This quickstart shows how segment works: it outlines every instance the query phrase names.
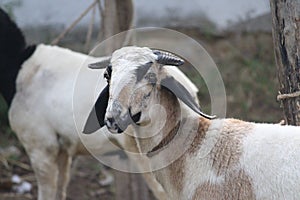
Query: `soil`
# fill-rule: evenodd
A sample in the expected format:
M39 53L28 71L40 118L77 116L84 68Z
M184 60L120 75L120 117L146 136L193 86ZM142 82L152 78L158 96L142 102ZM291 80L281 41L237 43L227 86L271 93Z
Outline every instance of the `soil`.
M5 139L6 147L16 145L17 149L21 149L19 155L10 155L8 158L0 157L0 200L16 200L37 199L37 183L32 169L28 157L19 145L15 137L8 136L10 137L3 136L4 140L1 141L1 144ZM107 186L100 185L99 181L105 178L101 171L105 170L109 173L113 174L113 170L106 168L93 158L89 156L80 156L75 159L72 168L72 173L70 182L67 193L67 200L94 200L98 199L105 200L113 200L115 195L114 192L114 182ZM32 185L32 189L30 192L23 194L17 194L13 189L14 184L10 181L13 175L18 175L23 181L27 181ZM0 133L1 137L5 134Z

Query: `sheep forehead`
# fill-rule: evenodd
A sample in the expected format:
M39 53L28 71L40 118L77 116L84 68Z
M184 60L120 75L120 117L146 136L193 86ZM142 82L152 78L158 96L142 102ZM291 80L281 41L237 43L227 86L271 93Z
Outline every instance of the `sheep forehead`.
M120 49L115 51L112 55L111 61L113 74L111 81L111 94L113 98L117 98L121 91L124 87L129 86L130 83L134 83L136 79L136 75L135 70L149 62L155 62L155 60L157 56L153 54L152 50L146 47L140 48L142 47L124 47Z
M152 51L152 50L146 47L136 47L133 46L129 47L124 47L120 49L115 51L112 55L111 61L113 70L114 71L116 72L125 70L126 71L130 71L146 63L150 62L154 62L157 57Z

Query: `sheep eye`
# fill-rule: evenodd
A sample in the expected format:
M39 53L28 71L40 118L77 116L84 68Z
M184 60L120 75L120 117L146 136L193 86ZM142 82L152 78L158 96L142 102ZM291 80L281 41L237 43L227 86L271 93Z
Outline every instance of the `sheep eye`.
M148 73L145 77L146 81L147 79L148 81L151 85L155 85L157 81L157 78L155 73L150 73L152 72Z
M149 93L145 94L143 98L146 99L150 97L152 91L152 89Z
M112 71L112 66L110 65L109 64L106 68L105 72L104 73L104 77L108 82L110 80Z

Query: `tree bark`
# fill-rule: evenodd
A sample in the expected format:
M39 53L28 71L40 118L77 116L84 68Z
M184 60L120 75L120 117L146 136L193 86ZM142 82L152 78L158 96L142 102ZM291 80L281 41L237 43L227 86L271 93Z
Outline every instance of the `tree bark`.
M118 33L128 30L132 27L134 13L133 12L133 5L132 0L105 0L104 18L102 19L102 23L103 33L102 40L104 40ZM124 35L124 37L118 37L117 40L111 41L110 41L108 47L107 45L106 53L109 54L113 52L115 50L125 45L128 45L128 35Z
M272 12L273 32L273 38L275 51L275 55L278 73L279 85L279 94L277 99L281 101L281 105L283 109L284 118L286 123L292 125L300 125L300 78L300 6L300 0L270 0L271 12Z

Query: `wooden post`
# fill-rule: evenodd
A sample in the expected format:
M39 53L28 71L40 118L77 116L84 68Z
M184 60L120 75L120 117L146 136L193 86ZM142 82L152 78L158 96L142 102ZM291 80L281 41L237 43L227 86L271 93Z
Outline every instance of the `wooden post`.
M288 124L300 126L300 0L270 0L271 10L272 14L273 28L273 36L275 52L275 55L277 66L279 82L279 94L277 98L281 103L283 110L285 121Z
M105 0L105 8L103 12L102 27L102 36L101 40L104 40L116 34L127 30L131 28L132 27L133 17L133 5L132 0ZM108 47L107 45L106 54L110 54L115 50L122 47L123 45L127 45L128 41L127 36L124 36L124 38L118 38L118 40L110 41Z

